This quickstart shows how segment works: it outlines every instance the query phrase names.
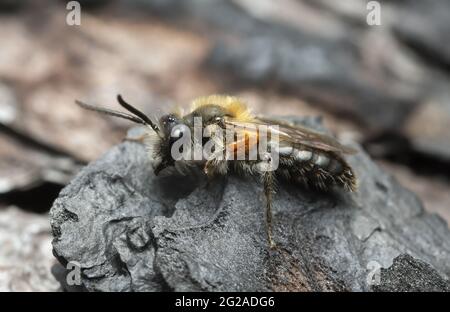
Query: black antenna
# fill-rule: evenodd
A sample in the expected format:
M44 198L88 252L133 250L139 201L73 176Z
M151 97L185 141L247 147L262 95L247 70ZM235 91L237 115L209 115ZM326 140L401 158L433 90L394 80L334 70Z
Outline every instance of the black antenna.
M147 124L150 125L155 132L159 132L159 128L151 121L149 117L145 115L145 114L123 100L123 99L120 94L117 97L119 104L130 112L138 117Z
M109 109L99 107L87 104L77 100L74 102L81 107L89 110L94 111L113 116L129 120L134 122L137 123L145 125L147 123L143 120L135 116L125 113Z

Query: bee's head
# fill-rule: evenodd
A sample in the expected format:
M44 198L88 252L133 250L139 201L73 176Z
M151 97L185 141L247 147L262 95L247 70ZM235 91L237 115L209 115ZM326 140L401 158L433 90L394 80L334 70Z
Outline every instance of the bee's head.
M163 115L159 120L159 129L160 131L157 152L158 158L159 160L154 168L155 175L158 175L160 171L167 167L173 166L174 160L171 154L172 146L174 142L181 138L184 134L184 131L189 131L189 128L185 124L183 119L176 114L170 113L172 114Z
M159 121L159 124L161 128L162 134L165 138L170 138L172 133L175 129L174 128L178 125L180 125L181 121L179 117L175 114L169 114L162 116Z
M223 119L226 115L225 109L217 105L210 104L199 107L189 114L182 117L173 113L162 116L159 120L159 125L161 133L161 138L159 150L159 155L161 158L161 162L155 169L156 174L163 169L174 164L174 160L171 154L173 144L178 140L182 138L193 139L194 128L200 126L203 128L214 123L220 126L223 124ZM186 132L190 132L188 136L185 137Z

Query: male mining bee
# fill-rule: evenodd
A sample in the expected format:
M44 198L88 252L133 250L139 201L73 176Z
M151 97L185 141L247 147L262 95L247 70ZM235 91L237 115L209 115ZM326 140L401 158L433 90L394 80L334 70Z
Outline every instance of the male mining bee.
M118 103L130 113L127 113L93 106L77 101L75 102L83 108L126 119L148 127L144 140L148 147L155 175L168 167L174 167L180 170L187 167L198 167L210 178L220 175L226 175L230 172L236 172L243 175L260 177L264 192L266 205L266 224L268 241L271 248L276 247L272 233L272 196L277 178L322 190L329 190L335 186L351 191L356 191L356 178L352 169L342 156L346 154L354 154L355 150L339 143L336 139L311 129L253 115L245 103L236 97L216 95L202 97L193 101L191 109L187 114L171 113L163 116L156 121L151 120L148 116L126 102L118 95ZM191 158L194 147L200 147L200 157ZM205 153L205 148L209 146L209 153ZM194 135L200 130L201 136ZM226 134L220 134L222 129Z

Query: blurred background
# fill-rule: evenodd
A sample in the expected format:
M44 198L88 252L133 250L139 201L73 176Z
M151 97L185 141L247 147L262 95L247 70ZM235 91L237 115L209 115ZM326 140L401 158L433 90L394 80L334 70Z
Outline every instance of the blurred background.
M446 0L381 0L381 25L368 25L367 0L297 0L101 0L81 1L81 25L68 25L68 1L16 0L0 0L0 291L52 291L60 288L49 270L55 261L51 252L51 235L48 212L59 192L82 167L122 140L131 123L84 111L74 104L75 99L118 109L115 98L119 92L129 102L149 114L168 111L176 105L188 106L194 97L216 93L235 94L247 101L257 114L322 116L324 124L339 137L358 141L378 163L421 198L427 210L439 214L450 223L450 2Z

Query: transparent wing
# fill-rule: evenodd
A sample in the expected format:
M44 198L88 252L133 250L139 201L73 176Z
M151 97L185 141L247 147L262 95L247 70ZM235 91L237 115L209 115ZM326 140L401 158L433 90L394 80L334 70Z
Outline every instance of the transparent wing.
M355 149L341 144L334 138L305 127L295 125L295 126L275 120L264 118L255 118L254 122L250 124L248 123L244 123L230 119L226 120L226 124L234 127L237 132L240 129L247 132L258 131L258 125L266 125L269 132L278 134L280 142L286 142L294 145L299 144L326 151L349 154L353 154L357 152Z

